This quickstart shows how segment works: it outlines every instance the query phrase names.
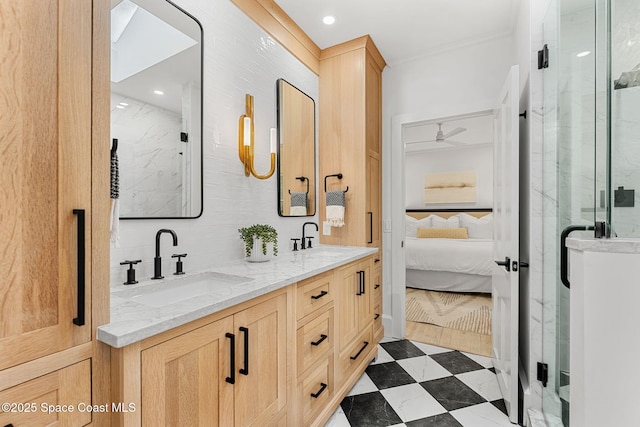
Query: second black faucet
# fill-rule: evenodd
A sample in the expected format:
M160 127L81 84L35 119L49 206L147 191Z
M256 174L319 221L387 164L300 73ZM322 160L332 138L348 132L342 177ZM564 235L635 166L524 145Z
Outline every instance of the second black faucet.
M311 241L312 237L306 237L305 235L305 231L306 225L312 225L315 227L316 231L319 231L318 225L314 222L305 222L302 227L302 234L301 249L303 249L312 248ZM309 239L308 244L305 239Z
M160 254L160 236L164 233L168 233L172 235L173 241L173 246L178 246L178 239L177 235L174 230L166 229L161 229L156 233L155 246L154 271L154 275L151 279L163 279L162 272L162 266Z

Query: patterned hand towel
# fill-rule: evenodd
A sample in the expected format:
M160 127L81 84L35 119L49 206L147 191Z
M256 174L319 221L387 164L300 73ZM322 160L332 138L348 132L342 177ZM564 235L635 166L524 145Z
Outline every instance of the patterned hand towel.
M334 227L340 227L344 226L345 200L345 191L341 190L335 190L326 192L326 220Z
M307 192L291 192L291 201L290 216L307 216Z
M110 172L111 182L110 195L111 201L110 224L110 239L115 248L120 246L119 241L119 162L116 150L111 150L111 157ZM117 141L113 141L116 145Z

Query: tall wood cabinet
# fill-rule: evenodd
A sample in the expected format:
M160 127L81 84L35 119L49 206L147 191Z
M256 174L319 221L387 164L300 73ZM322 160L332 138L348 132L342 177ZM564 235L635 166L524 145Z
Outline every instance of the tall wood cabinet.
M95 326L108 320L108 268L109 162L108 158L109 94L108 63L109 35L109 5L85 0L40 0L22 1L0 0L0 15L4 24L0 25L0 130L0 278L0 393L5 401L16 399L53 404L71 404L91 401L92 365L106 384L97 389L108 389L108 365L95 362L108 353L95 342ZM93 419L90 413L80 417L49 413L47 421L57 420L66 425L84 425ZM0 411L0 424L25 425L24 414ZM33 418L34 426L41 418Z
M385 62L369 36L359 38L321 51L319 110L320 138L320 177L342 173L343 179L330 178L327 182L327 190L349 189L346 195L345 226L333 227L330 236L321 234L320 241L325 244L370 246L381 248L381 114L382 70L385 66ZM323 193L320 199L320 220L325 221L326 201Z
M367 300L367 307L373 307L365 314L374 320L373 336L380 338L383 334L382 323L382 193L382 144L381 137L382 85L382 71L386 64L370 37L364 36L357 39L325 49L321 52L320 71L319 121L320 125L320 177L342 173L342 179L328 178L327 190L346 189L345 226L331 228L331 235L320 234L320 242L326 244L378 247L379 252L374 257L374 262L370 272L375 290ZM326 220L326 194L321 194L319 201L321 222ZM355 319L340 317L355 315L338 310L338 324L345 324ZM348 273L344 279L348 286L356 278ZM346 335L351 336L357 329L353 330ZM358 296L360 302L365 298Z

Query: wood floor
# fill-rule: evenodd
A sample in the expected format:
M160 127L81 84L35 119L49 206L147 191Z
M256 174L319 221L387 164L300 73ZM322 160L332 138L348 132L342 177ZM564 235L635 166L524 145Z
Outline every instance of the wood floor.
M490 335L483 335L477 333L446 328L426 323L406 321L406 338L412 340L438 346L490 357L492 352L492 341Z

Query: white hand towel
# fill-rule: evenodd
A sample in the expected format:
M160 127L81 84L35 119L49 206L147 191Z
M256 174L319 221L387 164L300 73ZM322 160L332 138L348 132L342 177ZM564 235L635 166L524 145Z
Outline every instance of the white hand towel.
M341 227L345 225L344 221L345 207L345 191L341 190L335 190L326 192L326 220L332 227Z
M307 211L306 207L302 206L291 206L290 209L290 216L305 216L307 215Z

